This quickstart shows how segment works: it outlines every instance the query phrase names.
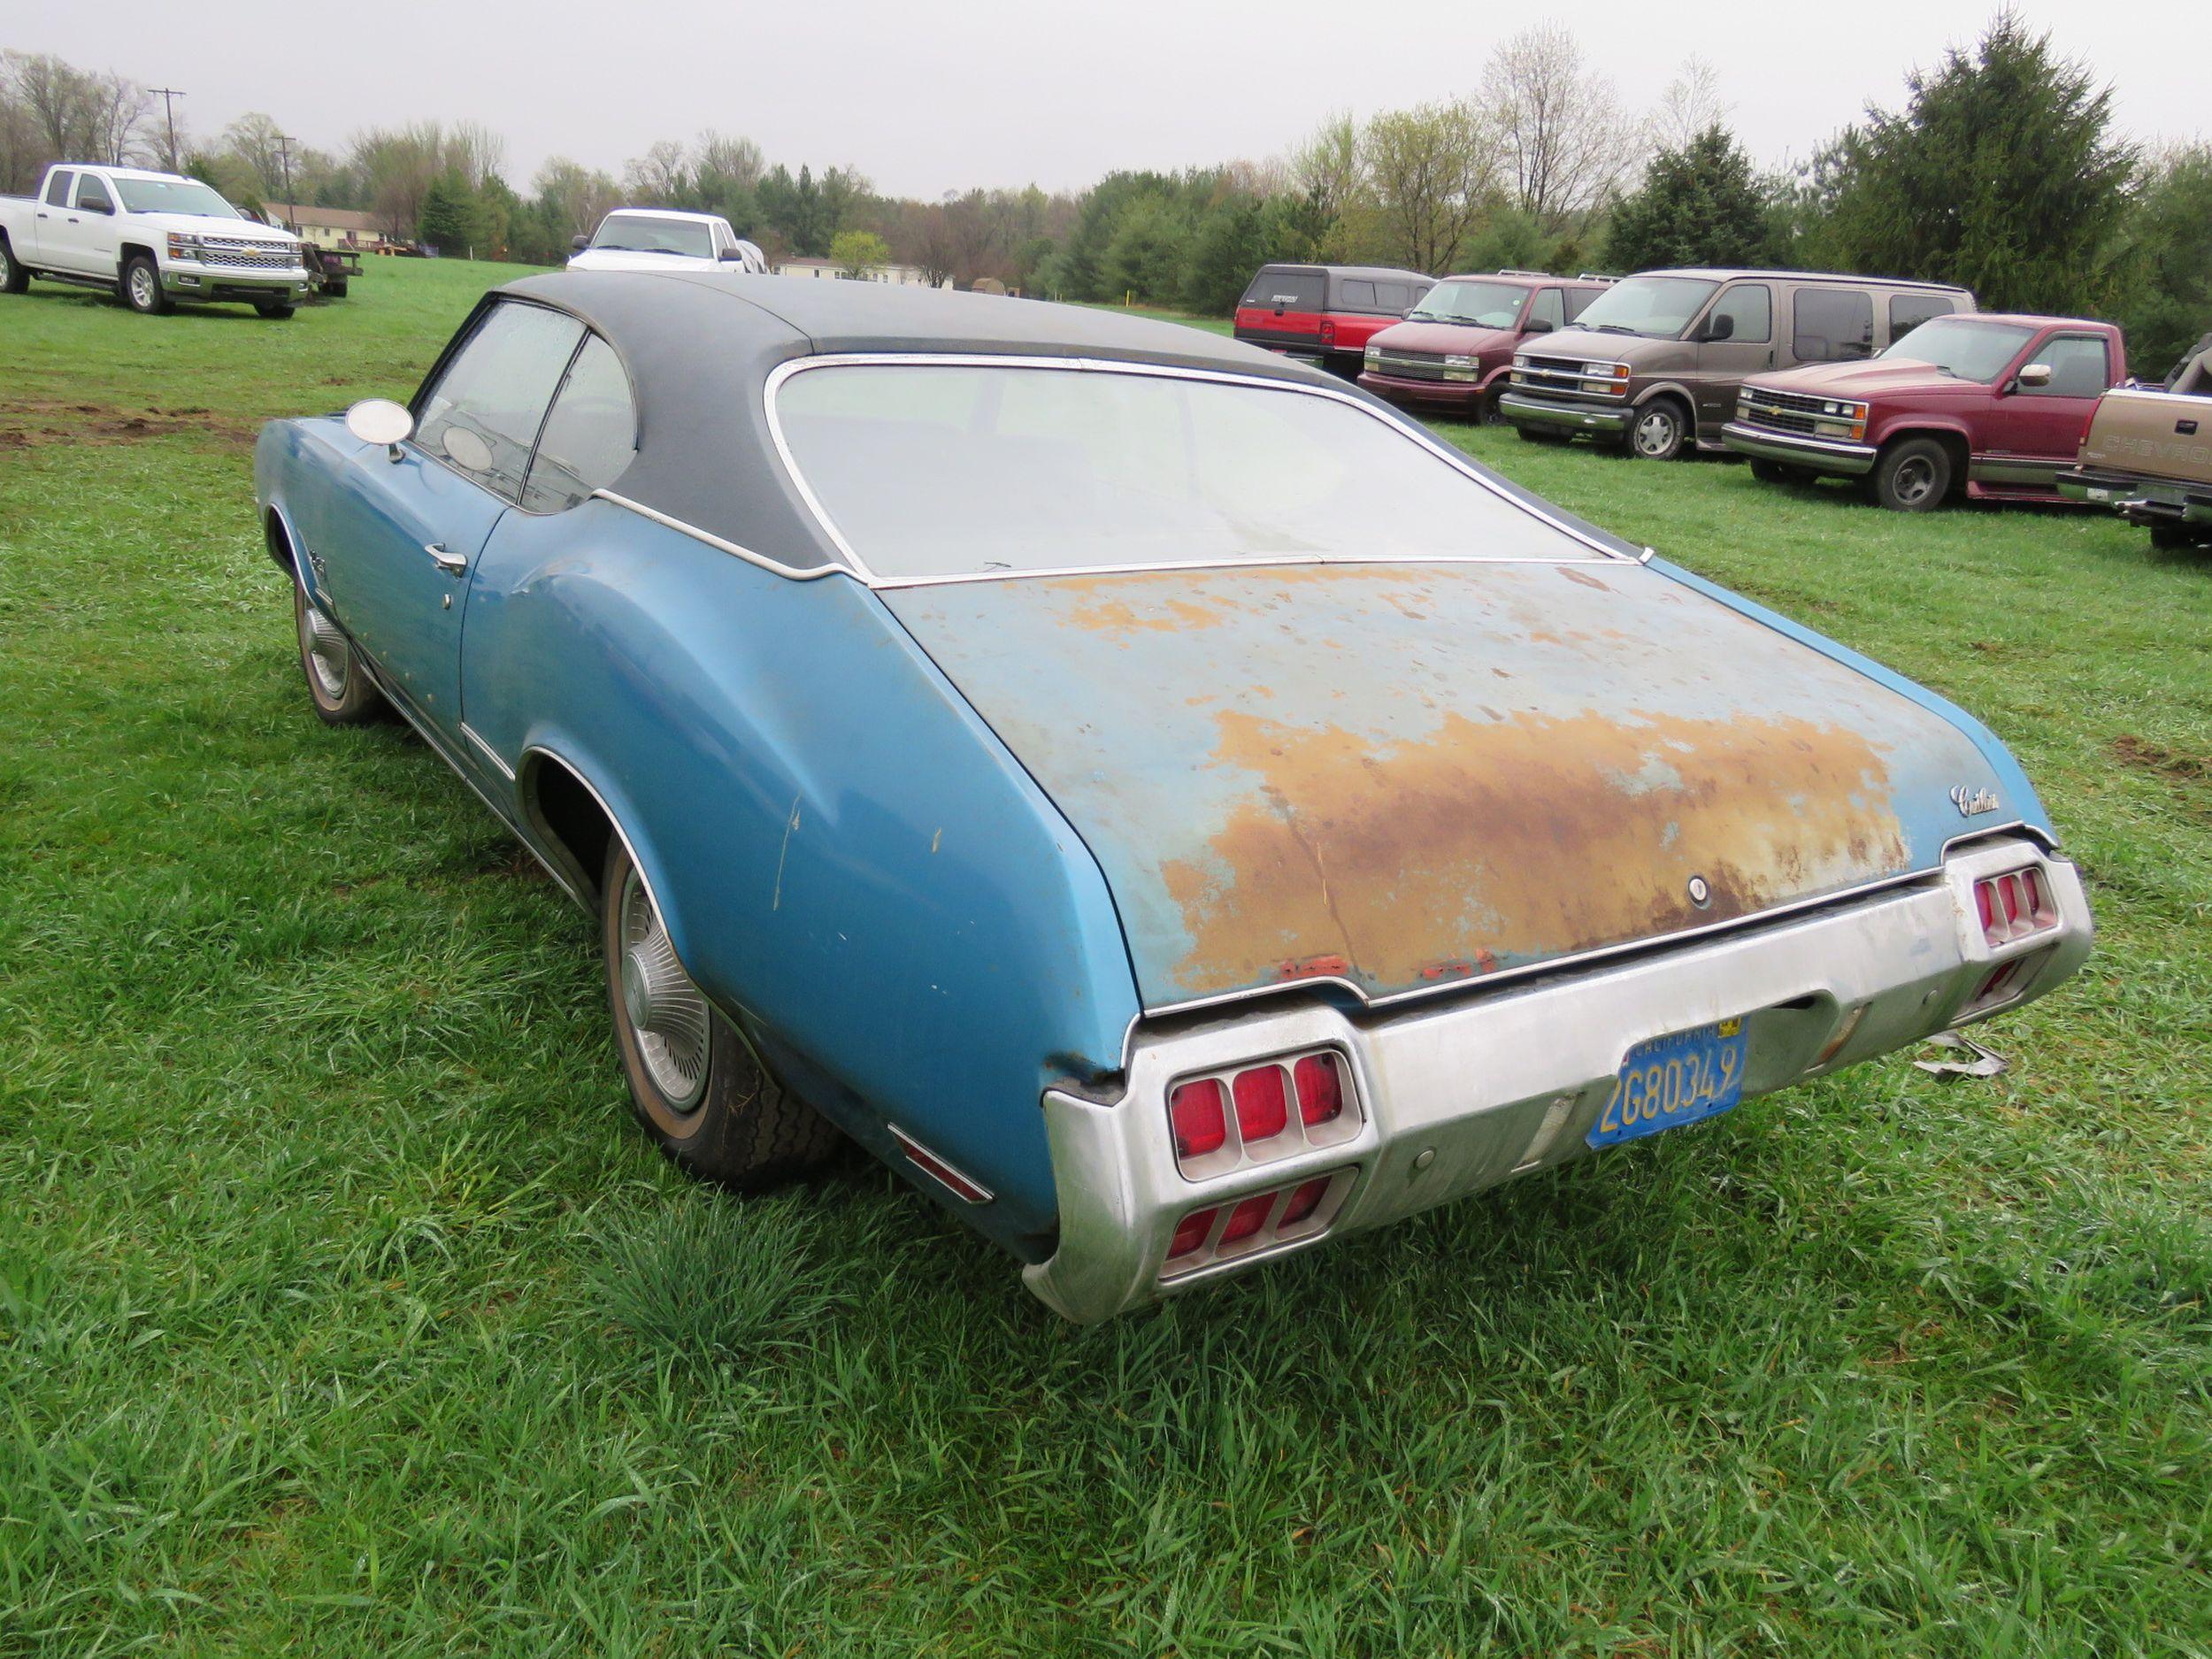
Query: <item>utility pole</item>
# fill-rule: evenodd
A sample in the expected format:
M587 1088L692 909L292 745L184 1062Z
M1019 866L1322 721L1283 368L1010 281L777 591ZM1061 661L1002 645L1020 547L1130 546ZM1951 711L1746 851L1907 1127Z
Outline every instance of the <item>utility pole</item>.
M163 88L150 89L152 95L164 98L167 134L167 165L171 172L178 172L180 159L178 153L175 126L173 115L173 99L186 96L181 90Z
M286 213L285 218L288 218L295 207L289 166L289 146L297 140L288 135L278 134L276 141L279 145L283 171ZM288 224L283 228L291 228Z

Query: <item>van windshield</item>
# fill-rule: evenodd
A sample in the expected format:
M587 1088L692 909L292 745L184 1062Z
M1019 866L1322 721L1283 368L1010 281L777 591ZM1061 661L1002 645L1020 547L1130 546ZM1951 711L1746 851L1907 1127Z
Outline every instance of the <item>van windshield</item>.
M188 179L152 179L117 176L112 182L127 211L135 213L165 212L188 216L234 219L245 216L206 184Z
M1417 559L1576 559L1588 553L1558 529L1440 455L1394 421L1339 396L1195 376L1118 371L916 363L821 366L794 374L777 392L774 413L796 475L829 525L873 574L928 580L964 574L1258 562Z
M1408 315L1408 319L1473 325L1491 328L1509 328L1517 322L1528 290L1514 284L1475 281L1448 281L1438 284Z
M1715 280L1679 277L1632 277L1614 284L1592 303L1576 321L1580 328L1659 338L1678 338L1719 284Z
M1881 356L1927 363L1947 374L1984 384L1993 383L2034 331L2024 326L1948 317L1923 323L1890 346Z

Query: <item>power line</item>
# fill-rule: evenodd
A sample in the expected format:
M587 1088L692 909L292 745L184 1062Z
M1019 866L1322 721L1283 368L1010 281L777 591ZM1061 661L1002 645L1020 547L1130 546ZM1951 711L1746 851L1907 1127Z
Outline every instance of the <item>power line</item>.
M164 98L168 138L167 157L170 171L176 171L180 165L173 114L173 99L186 96L182 90L165 88L150 89L152 95Z

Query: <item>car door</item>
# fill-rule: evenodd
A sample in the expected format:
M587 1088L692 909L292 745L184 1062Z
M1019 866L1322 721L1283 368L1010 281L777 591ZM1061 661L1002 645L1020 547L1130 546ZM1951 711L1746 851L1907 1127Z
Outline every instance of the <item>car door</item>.
M1708 442L1717 442L1721 426L1733 416L1738 389L1745 379L1775 366L1775 309L1772 286L1763 281L1740 281L1729 284L1714 300L1697 329L1696 365L1690 377L1696 406L1697 435ZM1726 338L1714 338L1718 322L1726 319Z
M81 173L76 188L74 210L68 224L85 271L110 273L119 271L119 233L117 222L119 205L106 180L95 173Z
M533 451L549 405L583 336L582 326L566 314L526 302L503 299L489 308L417 396L415 433L396 452L363 445L329 508L323 576L339 620L367 652L387 684L413 711L457 742L460 733L459 646L470 571L498 520L520 499Z
M1992 413L1989 457L1975 468L1978 479L1993 485L2051 486L2058 467L2073 460L2098 400L2112 381L2108 342L2101 334L2056 331L2033 345L2013 365ZM2019 381L2020 371L2032 363L2048 365L2052 376L2046 386L2029 386Z
M74 170L58 170L49 174L44 188L35 206L33 222L33 250L40 265L58 271L76 271L69 225L73 192L77 175Z

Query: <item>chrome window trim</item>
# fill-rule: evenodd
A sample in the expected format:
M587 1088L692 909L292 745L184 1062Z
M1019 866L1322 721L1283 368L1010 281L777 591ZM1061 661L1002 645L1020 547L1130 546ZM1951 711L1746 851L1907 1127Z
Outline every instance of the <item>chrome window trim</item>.
M1633 562L1633 555L1623 553L1524 500L1483 473L1470 459L1431 435L1424 426L1383 404L1333 388L1236 372L1094 357L918 351L829 353L788 359L769 372L763 390L765 421L786 473L822 532L864 582L874 588L934 585L960 580L1012 580L1087 574L1133 573L1171 568L1153 562L999 572L958 572L938 576L890 577L876 572L849 543L808 482L790 447L778 412L778 394L797 374L825 368L873 366L1047 369L1199 380L1313 396L1342 403L1394 430L1506 503L1609 561ZM1294 562L1337 565L1577 563L1573 558L1487 559L1471 556L1353 556L1300 554ZM1200 560L1171 569L1233 569L1292 562L1282 557Z
M788 565L608 488L595 489L593 495L772 572L791 580L806 581L838 574L859 579L854 570L834 563L805 568Z
M482 736L464 720L459 726L463 735L497 772L511 783L515 780L516 772Z

